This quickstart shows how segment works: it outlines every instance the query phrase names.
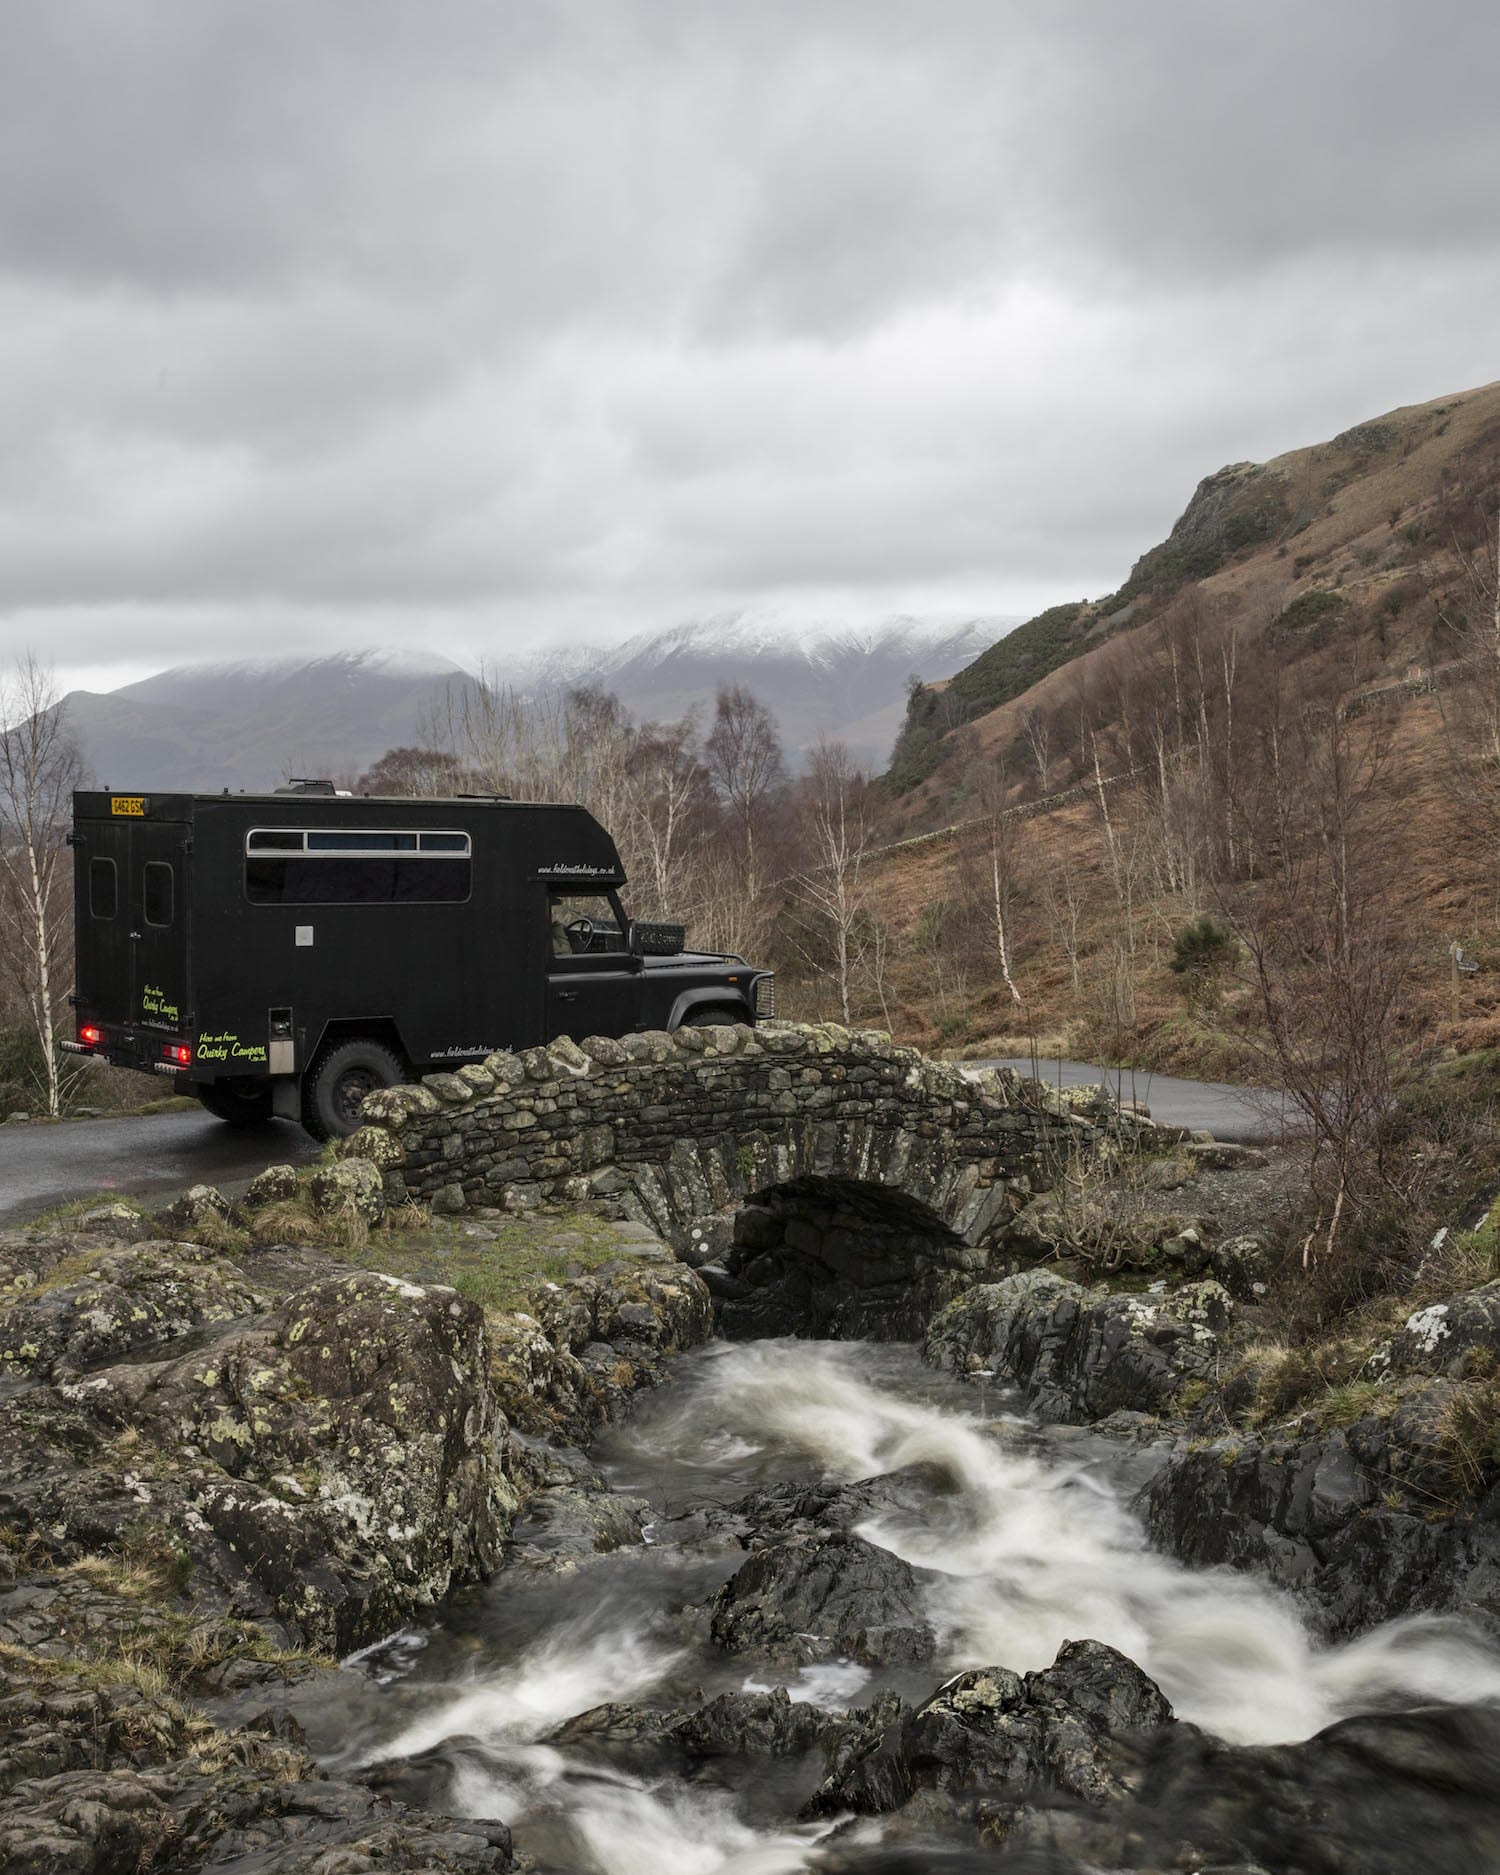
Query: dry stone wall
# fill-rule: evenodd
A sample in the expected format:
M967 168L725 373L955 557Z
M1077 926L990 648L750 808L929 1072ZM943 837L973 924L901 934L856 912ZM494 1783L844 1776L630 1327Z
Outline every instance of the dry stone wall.
M838 1208L837 1193L887 1191L904 1221L902 1257L941 1264L974 1280L987 1269L988 1247L1058 1159L1089 1141L1093 1128L1008 1072L962 1071L895 1044L883 1033L777 1023L555 1042L373 1094L364 1105L365 1124L344 1148L381 1166L389 1201L420 1200L445 1213L569 1206L635 1219L657 1232L687 1260L699 1263L727 1252L734 1283L754 1288L757 1260L765 1283L776 1281L783 1258L748 1255L767 1243L733 1245L733 1215L745 1201L772 1191L817 1193L825 1218ZM810 1255L808 1232L780 1231L794 1254ZM879 1279L900 1285L905 1270L881 1270ZM833 1244L847 1264L851 1252L846 1233ZM746 1327L766 1317L743 1309Z

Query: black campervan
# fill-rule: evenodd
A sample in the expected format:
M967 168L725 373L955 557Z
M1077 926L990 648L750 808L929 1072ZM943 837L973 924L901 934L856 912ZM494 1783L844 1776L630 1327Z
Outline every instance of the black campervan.
M433 799L349 797L323 783L304 783L269 794L199 795L79 791L74 798L77 1051L167 1077L234 1124L293 1117L320 1139L353 1131L363 1097L376 1087L560 1037L613 1036L696 1023L748 1022L774 1013L774 978L733 955L685 952L682 927L631 922L619 896L626 882L614 841L583 807L476 797Z

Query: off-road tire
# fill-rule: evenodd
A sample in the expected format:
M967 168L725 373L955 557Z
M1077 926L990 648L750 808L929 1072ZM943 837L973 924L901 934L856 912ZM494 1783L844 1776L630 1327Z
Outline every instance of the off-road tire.
M234 1129L250 1128L270 1123L273 1117L273 1091L267 1083L230 1080L196 1086L193 1091L207 1112Z
M304 1080L302 1094L302 1117L304 1129L319 1141L351 1135L359 1125L359 1107L365 1097L378 1088L394 1085L407 1078L403 1064L391 1050L374 1041L356 1038L327 1049Z
M734 1026L748 1021L745 1011L721 1006L712 1006L705 1009L689 1011L682 1026L705 1027Z

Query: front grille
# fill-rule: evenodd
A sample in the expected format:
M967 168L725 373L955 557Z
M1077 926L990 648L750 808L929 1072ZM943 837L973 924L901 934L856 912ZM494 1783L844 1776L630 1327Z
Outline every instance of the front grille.
M774 1018L776 1013L775 976L769 974L759 977L754 986L754 999L755 1015L758 1020L769 1020Z

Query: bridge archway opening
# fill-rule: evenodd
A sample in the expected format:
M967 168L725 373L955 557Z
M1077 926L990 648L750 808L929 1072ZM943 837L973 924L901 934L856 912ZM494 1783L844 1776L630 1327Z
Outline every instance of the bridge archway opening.
M723 1260L728 1279L717 1308L720 1329L730 1340L790 1334L814 1338L918 1339L934 1311L975 1280L987 1260L927 1204L900 1188L842 1177L803 1176L757 1190L742 1203L732 1218L732 1242Z

